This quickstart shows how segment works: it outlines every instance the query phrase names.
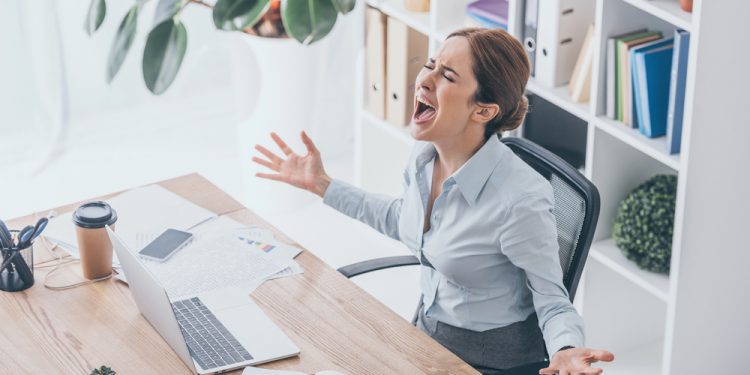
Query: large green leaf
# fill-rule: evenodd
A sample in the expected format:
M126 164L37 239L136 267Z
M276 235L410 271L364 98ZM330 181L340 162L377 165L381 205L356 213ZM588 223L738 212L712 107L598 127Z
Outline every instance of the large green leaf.
M156 7L155 12L154 21L154 25L158 25L168 19L172 18L180 11L182 7L186 4L187 0L159 0Z
M85 22L84 26L85 30L89 36L93 34L102 24L106 14L106 5L105 0L91 0Z
M333 27L336 21L338 13L331 0L282 0L281 6L282 20L287 33L301 43L307 45L314 43L327 35Z
M343 14L347 14L353 10L356 4L356 0L332 0L334 6L336 7L337 11Z
M266 12L270 4L269 0L218 0L213 9L213 20L216 27L223 30L242 30L247 27L255 25Z
M146 43L144 51L142 66L143 75L146 85L151 92L158 95L164 92L171 84L175 78L180 67L187 47L187 33L183 24L177 20L171 18L156 26L149 34Z
M128 53L135 35L137 24L139 5L134 5L126 15L122 21L119 27L110 51L107 69L107 82L110 83L116 75Z

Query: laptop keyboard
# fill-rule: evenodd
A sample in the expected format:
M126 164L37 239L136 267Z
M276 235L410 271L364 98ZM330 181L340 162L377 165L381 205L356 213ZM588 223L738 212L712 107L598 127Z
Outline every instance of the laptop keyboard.
M189 299L173 302L172 306L185 339L192 356L204 370L210 369L254 359L204 304L197 296Z

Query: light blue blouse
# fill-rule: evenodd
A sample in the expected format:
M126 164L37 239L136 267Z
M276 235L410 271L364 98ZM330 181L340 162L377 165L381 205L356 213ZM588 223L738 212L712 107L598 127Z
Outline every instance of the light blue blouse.
M553 212L554 197L551 185L496 137L491 137L466 163L443 183L443 190L434 203L430 219L430 229L423 234L425 213L431 189L432 173L436 151L431 143L417 141L404 174L405 189L401 197L395 198L369 193L338 180L333 180L324 195L324 203L351 217L366 223L382 233L401 241L420 259L427 260L434 268L421 266L421 287L426 314L448 324L476 331L483 331L526 320L535 310L550 356L566 345L582 347L584 339L582 319L571 304L562 280L562 271L559 259L556 224Z

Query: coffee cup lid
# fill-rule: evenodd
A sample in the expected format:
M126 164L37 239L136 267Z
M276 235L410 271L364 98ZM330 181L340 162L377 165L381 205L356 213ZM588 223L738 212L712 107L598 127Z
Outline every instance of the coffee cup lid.
M101 228L107 225L111 225L115 223L117 219L117 213L110 205L102 201L96 201L92 202L86 203L78 207L73 214L72 218L74 223L78 226L84 228Z

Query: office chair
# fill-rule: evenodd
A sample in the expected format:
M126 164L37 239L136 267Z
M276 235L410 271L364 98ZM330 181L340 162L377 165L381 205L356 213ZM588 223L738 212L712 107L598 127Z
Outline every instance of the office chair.
M596 187L578 171L558 156L527 139L511 137L500 140L518 156L548 180L553 188L555 201L554 214L556 218L560 260L563 272L563 282L572 303L574 298L579 280L583 270L596 226L600 207L599 193ZM386 257L363 261L339 268L338 271L348 278L378 270L403 266L420 265L415 255ZM414 325L423 301L420 297L419 305L412 321Z

